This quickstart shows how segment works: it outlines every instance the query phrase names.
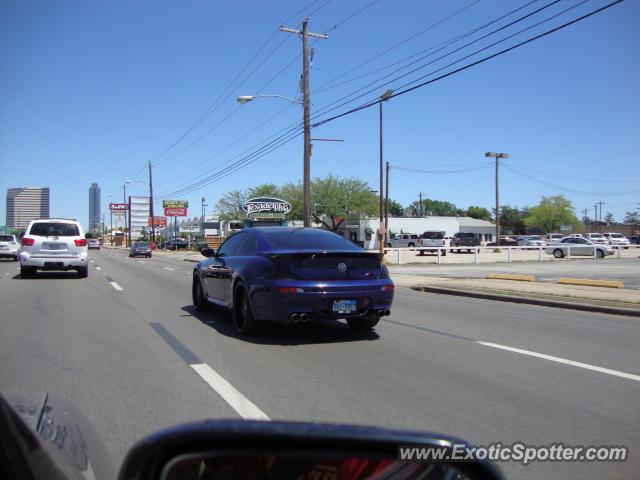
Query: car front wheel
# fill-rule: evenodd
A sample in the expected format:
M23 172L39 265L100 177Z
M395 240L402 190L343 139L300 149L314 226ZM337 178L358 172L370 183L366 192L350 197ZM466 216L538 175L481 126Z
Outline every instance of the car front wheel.
M553 252L554 257L557 258L563 258L565 255L562 249L555 249Z
M211 305L207 300L203 291L199 277L195 273L193 277L192 290L192 298L193 304L196 309L200 311L205 311L210 309Z
M596 257L599 258L603 258L605 256L604 251L600 250L597 250L596 253Z

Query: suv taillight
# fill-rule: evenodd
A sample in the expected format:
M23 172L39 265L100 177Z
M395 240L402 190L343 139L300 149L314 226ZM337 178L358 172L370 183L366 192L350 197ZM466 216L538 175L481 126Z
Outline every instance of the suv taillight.
M21 241L21 245L26 246L33 246L35 242L35 239L26 237L23 237Z
M74 242L76 246L81 247L87 246L87 240L85 239L75 239Z

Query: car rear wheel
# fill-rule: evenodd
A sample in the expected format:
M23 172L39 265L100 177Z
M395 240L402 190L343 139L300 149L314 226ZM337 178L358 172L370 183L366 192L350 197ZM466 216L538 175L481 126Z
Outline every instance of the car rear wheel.
M415 244L413 243L409 243L408 246L410 248L414 248L415 246Z
M603 258L605 255L603 250L599 250L599 248L596 252L596 257L599 258Z
M197 274L193 274L192 291L192 298L193 304L196 309L200 311L205 311L211 309L211 304L207 300L205 296L204 292L202 288L201 282Z
M359 330L365 330L370 329L374 327L378 324L380 317L371 315L373 316L360 317L354 318L347 318L347 322L350 327Z
M261 323L254 318L249 299L244 288L241 286L236 288L234 297L233 320L236 330L240 333L246 335L252 335L257 333L260 331Z
M554 257L557 258L563 258L565 255L562 249L555 249L553 252Z
M80 267L78 270L78 274L79 278L87 278L88 276L88 267Z
M21 277L24 278L29 278L33 277L36 271L34 267L21 266L20 271Z

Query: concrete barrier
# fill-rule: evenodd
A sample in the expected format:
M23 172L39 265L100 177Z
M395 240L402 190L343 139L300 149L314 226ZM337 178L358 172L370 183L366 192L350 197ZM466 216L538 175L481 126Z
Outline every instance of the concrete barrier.
M532 275L512 274L507 274L491 273L484 278L488 279L509 280L519 281L532 282L538 281L536 277Z
M609 288L624 288L624 284L622 281L614 280L585 279L575 278L559 278L557 281L558 284L576 285L585 286L606 287Z

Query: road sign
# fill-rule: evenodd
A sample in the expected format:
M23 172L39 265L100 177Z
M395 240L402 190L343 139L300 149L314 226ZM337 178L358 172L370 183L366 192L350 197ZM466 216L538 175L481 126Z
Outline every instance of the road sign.
M187 208L183 208L181 207L177 208L171 207L165 207L164 210L164 215L168 217L182 217L187 216Z
M198 225L194 226L188 225L186 226L179 226L179 231L182 233L199 233L200 229Z

